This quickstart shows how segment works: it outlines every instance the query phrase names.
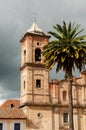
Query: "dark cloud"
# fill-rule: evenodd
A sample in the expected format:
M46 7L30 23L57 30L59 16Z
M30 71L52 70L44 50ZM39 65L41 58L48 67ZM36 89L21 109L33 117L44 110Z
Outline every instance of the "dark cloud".
M73 1L67 0L52 0L54 1L46 0L30 0L32 1L26 0L0 0L0 99L15 98L19 97L20 95L20 74L19 70L21 59L21 47L19 41L23 35L28 29L32 24L34 20L34 13L37 13L37 18L36 18L39 25L46 33L50 30L52 30L52 26L56 24L56 23L60 23L64 20L68 22L71 21L81 24L84 28L86 28L85 15L86 9L85 4L86 6L86 1L84 0L71 0ZM51 79L57 77L58 79L63 78L63 73L61 72L60 71L59 76L55 74L55 68L50 72Z

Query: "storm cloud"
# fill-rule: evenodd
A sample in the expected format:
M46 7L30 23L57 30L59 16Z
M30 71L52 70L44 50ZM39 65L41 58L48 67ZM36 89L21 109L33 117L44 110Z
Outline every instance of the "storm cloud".
M59 0L13 0L0 0L0 98L1 100L11 98L19 98L20 96L20 73L19 69L21 64L21 47L19 42L23 35L30 27L34 21L34 13L37 13L36 18L38 25L42 28L45 33L52 30L53 25L60 23L64 20L67 22L71 21L82 25L80 26L85 29L85 34L86 32L86 1L84 0ZM59 79L63 77L63 73L61 71L59 74L55 74L55 68L51 71L50 76L51 79L56 77Z

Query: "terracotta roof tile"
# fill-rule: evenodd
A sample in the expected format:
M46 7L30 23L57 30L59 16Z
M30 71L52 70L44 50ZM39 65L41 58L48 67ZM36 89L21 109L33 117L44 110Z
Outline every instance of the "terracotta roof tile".
M0 107L0 119L3 119L1 118L6 119L26 119L26 118L22 109L18 107L20 103L20 101L18 100L8 100L4 102Z
M2 103L0 107L8 107L12 104L15 106L19 106L20 104L20 100L16 100L8 99L10 100L6 100L3 104Z

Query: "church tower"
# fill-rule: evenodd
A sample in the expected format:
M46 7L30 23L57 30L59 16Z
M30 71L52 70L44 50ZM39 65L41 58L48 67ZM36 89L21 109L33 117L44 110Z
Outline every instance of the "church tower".
M35 21L31 27L31 28L27 30L27 31L24 35L22 39L20 40L21 44L21 65L20 69L21 75L21 105L24 104L48 104L50 99L49 98L49 73L45 66L42 59L42 50L43 46L47 43L50 37L50 36L45 35L45 33L40 29Z
M52 130L52 112L51 107L49 107L50 102L50 98L49 81L49 70L45 68L45 63L43 62L42 51L43 46L49 41L50 36L45 35L45 34L38 26L36 22L34 22L30 29L29 28L20 41L21 43L21 65L20 69L21 75L21 89L20 106L23 110L26 116L27 120L26 129L31 130L40 130L38 129L45 130Z

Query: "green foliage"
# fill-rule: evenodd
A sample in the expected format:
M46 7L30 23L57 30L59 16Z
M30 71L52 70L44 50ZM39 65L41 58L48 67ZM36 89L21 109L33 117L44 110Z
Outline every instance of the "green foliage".
M42 52L44 59L45 64L46 62L46 66L48 69L52 69L52 68L57 62L57 66L56 70L57 72L61 69L63 69L63 71L67 72L69 68L69 70L75 69L75 67L81 71L82 67L86 64L86 35L82 35L81 37L80 33L84 30L83 29L79 30L80 25L79 24L75 25L70 22L67 27L67 25L65 21L63 21L63 25L56 24L58 25L54 26L53 27L55 31L54 32L50 31L49 34L50 34L56 39L52 41L51 41L44 46L43 49L43 54Z

